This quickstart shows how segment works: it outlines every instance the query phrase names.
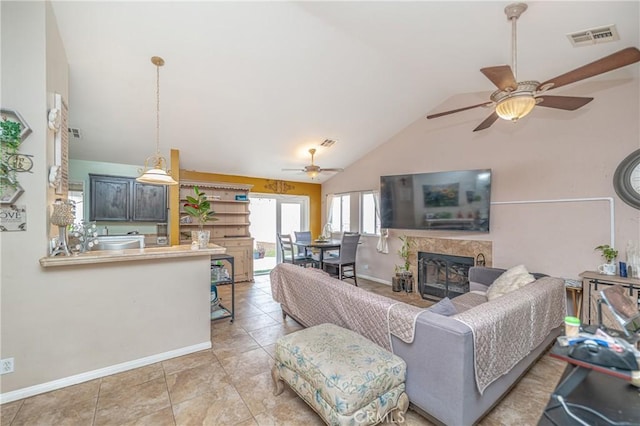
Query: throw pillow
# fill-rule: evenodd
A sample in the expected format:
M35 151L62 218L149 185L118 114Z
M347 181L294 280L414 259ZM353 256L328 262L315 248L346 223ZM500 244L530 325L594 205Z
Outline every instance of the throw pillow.
M451 301L448 297L446 297L427 309L431 312L441 315L446 316L451 316L457 314L457 310Z
M519 265L509 269L499 276L489 287L486 293L486 296L489 301L516 290L531 282L535 281L535 277L527 271L524 265Z

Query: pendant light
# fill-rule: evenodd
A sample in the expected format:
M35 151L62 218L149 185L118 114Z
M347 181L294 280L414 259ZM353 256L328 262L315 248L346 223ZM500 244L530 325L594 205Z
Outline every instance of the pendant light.
M164 65L164 61L161 57L153 56L150 61L156 66L156 153L145 160L144 168L142 174L136 179L138 182L165 185L177 185L177 182L172 178L167 170L167 163L165 158L160 155L159 142L160 114L160 96L159 71L160 67Z

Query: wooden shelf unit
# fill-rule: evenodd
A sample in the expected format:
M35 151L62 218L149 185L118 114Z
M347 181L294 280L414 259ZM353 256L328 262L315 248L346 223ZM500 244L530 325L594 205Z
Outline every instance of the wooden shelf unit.
M180 219L180 244L191 244L191 231L199 230L199 224L195 222L189 222L192 218L185 213L183 208L187 195L194 196L194 186L198 186L199 190L205 193L215 213L216 220L210 221L203 228L210 231L210 242L227 248L226 253L233 256L235 260L235 282L253 281L253 239L250 234L250 216L248 194L253 185L217 182L189 182L181 181L179 193ZM245 196L247 200L236 200L236 196Z

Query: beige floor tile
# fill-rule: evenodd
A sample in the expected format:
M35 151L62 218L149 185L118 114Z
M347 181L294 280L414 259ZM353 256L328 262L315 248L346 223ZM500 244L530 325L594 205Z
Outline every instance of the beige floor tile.
M273 344L269 345L263 346L263 348L271 357L275 359L275 352L276 344Z
M248 332L269 326L277 325L279 323L265 313L260 313L262 314L252 316L244 317L238 317L236 321L237 325L241 327Z
M215 387L228 384L230 380L220 363L216 360L215 362L198 366L190 369L182 370L175 374L167 375L166 380L172 404L179 403L197 396L212 391Z
M255 339L261 346L266 346L275 343L280 337L303 328L296 323L294 324L287 322L285 323L276 325L263 328L249 332L249 335Z
M320 426L325 424L319 416L299 397L285 399L287 400L280 402L274 409L256 415L255 418L259 426Z
M16 415L20 408L24 402L24 400L19 400L13 402L7 403L0 405L0 425L9 425Z
M95 422L95 426L110 425L118 425L135 420L156 412L164 408L171 406L165 380L164 377L135 386L123 388L116 392L112 392L101 394L98 400Z
M222 339L218 340L215 336L212 342L213 348L213 352L218 359L220 360L253 350L257 349L261 346L248 334L235 336L229 339Z
M123 423L122 426L174 426L176 425L173 412L170 406L137 419Z
M138 368L120 373L103 378L100 387L100 392L109 392L113 390L119 390L120 388L133 386L147 382L164 376L164 371L161 363L156 363L154 364Z
M174 405L173 410L177 425L191 425L224 426L235 425L252 419L251 413L234 387L230 385L218 386L211 392L203 394L178 404Z
M238 326L237 326L235 321L231 322L227 319L223 319L225 320L213 321L211 323L211 335L214 336L218 335L241 334L246 334L245 330Z
M255 415L274 409L285 400L289 398L294 398L298 396L286 385L284 392L277 396L273 394L275 388L270 371L266 371L257 375L235 384L235 387L254 417Z
M238 385L252 377L259 374L270 370L273 365L273 360L269 354L261 348L249 351L220 360L223 367L229 376L231 381L234 385Z
M162 362L162 365L166 374L169 375L174 374L180 371L196 367L197 366L210 364L216 362L216 358L211 350L206 350L197 352L187 355L167 360Z
M70 400L64 399L55 402L55 405L49 405L48 401L45 406L39 403L31 403L27 400L18 412L11 425L19 426L46 425L66 425L73 426L92 425L94 418L96 407L96 399L92 399Z
M248 317L263 314L265 313L257 307L247 303L248 304L242 305L236 305L236 309L235 314L236 319L239 319L243 317Z
M11 425L91 425L93 421L100 384L100 379L64 388L25 399Z

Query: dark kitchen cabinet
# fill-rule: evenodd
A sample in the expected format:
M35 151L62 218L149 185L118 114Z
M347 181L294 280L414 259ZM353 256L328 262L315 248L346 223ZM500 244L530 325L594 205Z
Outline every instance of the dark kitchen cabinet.
M90 221L128 221L167 222L167 192L165 186L139 183L134 178L114 176L90 174Z

